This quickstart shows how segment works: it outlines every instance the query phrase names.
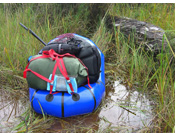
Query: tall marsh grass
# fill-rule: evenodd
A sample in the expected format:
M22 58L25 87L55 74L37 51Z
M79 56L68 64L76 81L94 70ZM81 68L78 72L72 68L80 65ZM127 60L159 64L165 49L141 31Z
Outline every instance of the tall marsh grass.
M163 51L163 45L161 52L156 56L152 53L145 51L142 46L137 46L133 38L126 38L120 31L119 27L117 28L114 27L114 33L111 40L114 40L114 45L111 41L109 47L106 47L108 52L106 55L107 59L106 66L106 72L113 76L112 80L116 80L119 78L126 82L130 89L135 88L141 92L150 94L150 99L154 99L157 105L154 111L156 114L153 123L154 130L150 131L167 132L174 131L175 125L175 54L173 49L175 49L175 44L174 42L171 44L170 40L175 37L175 11L174 4L115 4L110 10L109 14L112 16L117 16L128 17L142 21L148 22L158 26L164 29L166 34L162 37L166 39L168 45L165 51ZM101 31L102 26L100 26L98 30L95 34L99 34L98 39L104 34L110 34L110 31Z
M175 30L175 4L104 4L105 8L101 6L100 12L92 12L91 8L92 4L0 4L0 34L1 40L0 55L1 73L5 74L6 67L13 75L21 77L24 69L27 63L27 58L31 55L35 55L44 46L40 42L18 25L21 22L33 31L47 43L58 35L65 33L76 33L91 38L99 47L105 55L106 63L106 69L105 73L107 74L106 81L113 80L123 79L124 83L128 85L130 89L136 89L144 93L150 93L150 99L154 100L156 104L154 109L155 115L152 126L154 128L149 131L158 132L169 132L174 131L175 125L175 52L174 54L175 44L169 40L174 38ZM101 13L101 11L105 11L105 15L116 16L121 16L128 17L148 22L163 28L166 32L165 37L168 44L170 44L166 51L161 51L155 58L153 54L145 51L141 46L136 46L135 43L134 38L127 38L121 33L119 28L114 28L114 30L108 29L105 23L105 17L101 18L97 13ZM48 124L48 121L52 119L52 117L48 117L45 121L41 117L34 119L35 115L28 110L27 110L26 114L21 115L25 118L15 129L21 130L21 132L25 132L27 126L29 131L39 131L38 129L44 128L43 124ZM10 86L5 82L7 78L13 82L14 78L13 76L8 77L1 75L1 82L5 86L0 88L10 88ZM91 14L97 14L98 18L97 17L98 23L91 20ZM28 88L23 79L22 81L25 86L21 86L21 89L27 90ZM13 89L18 85L12 83ZM89 27L93 25L94 24L97 26ZM106 7L109 7L106 11ZM112 129L108 129L109 132Z
M31 55L37 54L43 46L43 45L30 34L22 28L19 24L20 22L27 26L27 27L31 29L40 37L46 42L48 42L52 39L61 34L71 32L85 35L86 37L88 33L86 25L88 24L87 18L89 14L85 5L79 5L76 11L72 8L63 15L62 13L58 12L61 9L56 10L53 5L43 4L38 7L39 9L35 12L33 9L35 5L33 4L22 4L22 7L17 8L12 14L10 9L6 8L5 7L8 5L4 4L5 11L1 8L0 10L1 14L1 28L0 32L1 36L1 44L0 53L1 51L0 59L4 62L6 66L12 68L14 71L19 70L19 71L23 70L26 64L26 59Z

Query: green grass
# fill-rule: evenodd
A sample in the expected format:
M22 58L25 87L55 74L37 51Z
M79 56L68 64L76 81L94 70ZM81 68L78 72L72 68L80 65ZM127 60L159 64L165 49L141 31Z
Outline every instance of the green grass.
M110 15L116 15L128 17L151 23L163 28L166 32L165 36L168 46L164 52L162 47L161 53L157 55L155 63L154 55L147 52L140 46L136 47L135 43L134 38L125 38L118 28L114 28L114 35L112 35L112 39L115 40L115 44L110 43L110 48L112 47L112 49L107 48L108 52L105 56L107 60L106 67L106 72L108 75L112 75L112 80L116 80L119 78L124 79L130 88L137 88L137 90L151 94L150 98L156 100L157 104L156 108L153 108L156 114L154 122L153 120L154 131L163 132L169 132L174 130L175 126L175 66L174 62L175 58L175 54L173 49L176 47L174 43L170 44L170 40L173 38L171 34L175 34L174 27L175 29L175 12L174 5L170 4L144 4L144 9L142 4L139 6L135 4L127 5L129 4L115 4L110 10ZM99 37L97 39L101 37L104 33L101 32ZM109 34L109 32L104 30L105 34ZM102 26L98 28L100 32ZM169 37L171 39L166 39ZM159 129L156 128L159 127Z
M154 110L155 114L155 118L152 125L153 129L149 130L146 128L142 130L147 132L151 131L158 132L174 132L175 124L175 44L174 40L175 34L175 4L106 4L104 6L109 8L100 7L105 14L104 16L99 12L93 12L92 8L93 4L12 4L0 4L0 34L1 40L0 55L1 89L9 92L14 95L18 93L23 94L27 97L28 86L26 82L22 77L23 71L27 63L27 58L31 55L36 54L44 46L30 34L26 32L18 23L21 22L33 31L47 43L58 35L65 33L76 33L91 38L104 53L106 61L106 78L109 85L109 80L114 81L121 77L130 89L136 89L144 93L149 93L150 99L154 100L156 104ZM158 26L164 29L166 33L164 36L168 44L166 51L162 51L157 56L155 61L154 56L148 52L144 51L142 47L135 45L134 38L126 38L117 27L113 31L107 28L105 21L106 15L128 17L142 21L148 22ZM38 132L46 130L57 118L49 117L44 118L36 115L29 107L28 109L22 116L22 121L18 126L14 128L20 132L25 132L28 126L28 131ZM96 132L96 130L77 125L73 130L68 127L64 128L65 131L81 131ZM91 18L91 14L95 14L98 13L97 23ZM108 128L106 132L110 132L115 129ZM60 122L65 126L65 122L61 118Z
M145 21L158 26L164 29L165 30L174 30L175 28L175 4L160 4L156 3L148 4L144 3L146 4L127 4L121 3L123 4L115 4L115 6L111 9L112 15L116 16L127 17L135 19L142 21Z

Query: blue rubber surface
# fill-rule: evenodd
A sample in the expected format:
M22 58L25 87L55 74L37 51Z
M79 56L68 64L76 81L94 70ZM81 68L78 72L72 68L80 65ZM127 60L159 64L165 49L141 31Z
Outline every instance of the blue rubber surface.
M92 88L91 90L88 86L89 85L85 85L78 88L78 94L80 98L78 101L73 100L72 95L63 92L61 93L54 94L53 97L52 101L50 101L50 102L46 100L46 97L49 93L49 91L38 90L31 88L29 88L29 96L32 108L38 113L43 114L43 113L46 114L58 117L67 117L84 114L90 113L96 110L99 105L101 102L105 92L105 84L104 65L104 55L94 43L94 42L87 38L76 34L74 34L74 35L82 38L87 40L91 45L95 45L98 49L101 57L101 66L100 70L101 70L100 76L97 82L93 84L90 84Z

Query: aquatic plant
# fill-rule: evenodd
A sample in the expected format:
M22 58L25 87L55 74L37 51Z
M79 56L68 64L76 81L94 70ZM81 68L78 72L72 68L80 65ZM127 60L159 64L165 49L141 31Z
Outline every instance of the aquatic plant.
M107 93L112 86L113 82L122 79L122 83L126 85L128 89L133 90L135 89L142 93L148 94L150 99L154 101L154 106L153 111L155 115L152 121L151 128L145 126L139 131L152 132L174 132L175 124L175 51L174 53L175 45L174 39L175 29L175 4L123 4L103 4L99 5L91 4L0 4L0 24L1 22L0 29L1 40L0 55L0 81L1 85L0 89L5 93L12 96L11 101L19 100L28 102L28 87L26 81L22 78L22 74L27 62L28 57L37 53L44 46L19 26L19 22L21 22L31 29L46 42L48 42L57 35L69 32L73 33L74 32L90 38L98 45L105 55L106 63L106 81ZM161 51L156 57L151 53L147 52L139 46L137 48L134 42L134 37L127 38L121 33L119 28L108 29L106 21L108 15L113 16L122 16L148 22L158 26L164 29L166 33L164 36L168 44L166 51ZM93 114L97 120L98 113L108 100L109 99L105 99L98 110L92 114L64 119L61 119L43 115L41 116L32 111L29 104L27 104L27 110L18 119L22 121L13 129L21 132L25 132L28 130L30 132L55 131L50 128L55 123L60 125L61 129L56 131L91 132L101 132L97 128L98 121L91 123L89 127L85 125L84 121L89 119ZM111 122L107 129L100 130L105 132L118 131L122 128L127 129L131 127L112 127ZM72 121L75 124L71 126Z

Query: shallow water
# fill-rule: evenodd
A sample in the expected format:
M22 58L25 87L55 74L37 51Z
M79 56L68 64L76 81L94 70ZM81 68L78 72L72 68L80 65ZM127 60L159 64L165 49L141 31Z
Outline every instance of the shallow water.
M115 81L113 85L112 89L106 91L106 95L104 100L103 101L102 105L95 113L81 116L78 116L70 118L64 118L63 120L65 124L64 124L60 122L56 122L50 129L51 129L55 131L60 131L58 130L62 128L58 126L63 124L63 129L65 129L68 131L73 131L73 129L71 128L75 128L74 132L75 131L87 131L89 130L102 132L109 131L108 129L116 130L120 132L132 132L140 130L144 131L149 129L149 125L150 126L153 119L152 107L153 101L151 101L145 96L147 95L142 94L137 91L132 91L127 89L124 85L120 84L120 81Z
M17 125L17 124L22 121L20 121L19 116L26 110L27 106L28 103L22 103L20 99L20 97L15 97L11 95L13 94L3 91L4 90L0 90L0 132L3 133L9 132L11 131L12 133L12 128Z
M137 91L133 90L128 90L124 85L120 84L120 81L115 81L113 85L106 92L105 98L97 111L91 114L84 115L67 118L61 118L63 119L56 118L54 124L47 130L50 131L60 132L63 131L90 131L88 130L94 131L98 131L102 132L107 131L110 129L119 131L120 132L130 132L137 131L141 129L147 128L150 126L153 119L152 106L153 102L149 100L145 94L142 94ZM20 99L11 101L4 95L0 95L0 132L6 132L10 131L9 127L12 128L17 122L18 124L21 120L16 117L23 113L29 104L25 105L21 103Z
M127 88L118 81L115 81L114 85L113 86L113 91L108 92L107 102L102 108L99 114L100 119L99 126L100 129L105 129L109 127L116 127L116 129L131 131L135 131L141 129L145 127L149 127L151 123L153 118L152 107L153 102L148 99L147 99L146 95L142 94L141 94L137 91L127 90Z

